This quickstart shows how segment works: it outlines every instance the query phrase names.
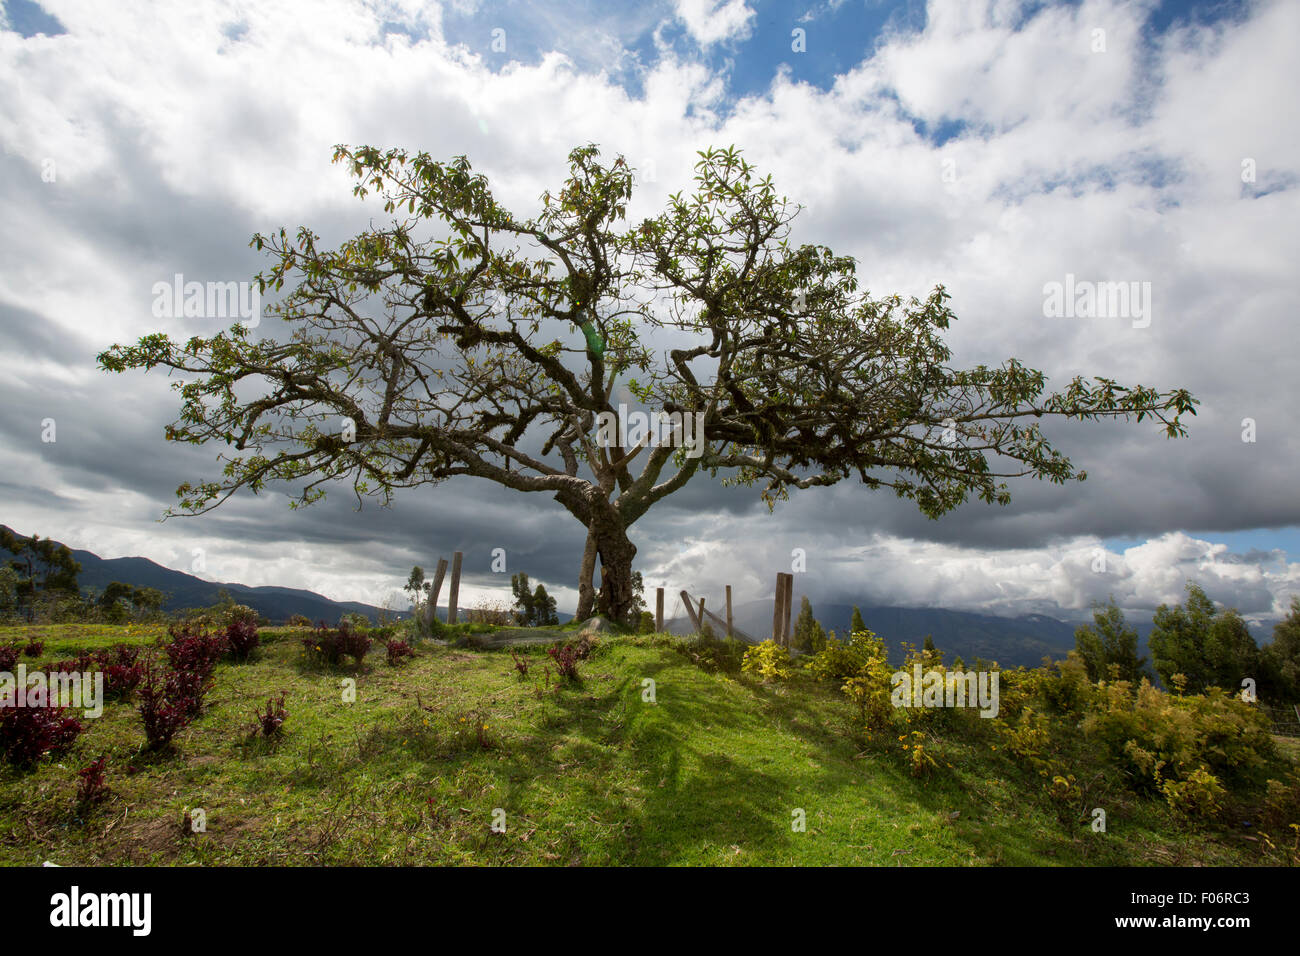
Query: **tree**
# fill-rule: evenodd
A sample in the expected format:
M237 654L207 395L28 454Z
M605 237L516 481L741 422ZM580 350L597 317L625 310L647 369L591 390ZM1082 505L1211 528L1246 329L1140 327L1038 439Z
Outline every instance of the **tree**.
M853 609L850 625L850 635L862 631L866 631L867 628L864 622L859 608L855 605Z
M1094 625L1082 625L1075 632L1075 646L1086 668L1089 681L1118 680L1138 682L1145 674L1147 659L1138 655L1139 633L1127 625L1124 615L1112 597L1106 606L1095 604L1093 610Z
M1216 610L1213 602L1199 585L1189 582L1187 586L1188 596L1185 607L1161 605L1156 611L1153 629L1148 640L1156 671L1166 686L1172 686L1173 675L1182 673L1187 679L1187 691L1199 693L1214 685L1232 692L1240 691L1242 678L1259 676L1259 650L1244 621L1235 609Z
M536 587L532 600L532 605L534 618L532 626L553 626L559 624L556 604L556 600L547 593L543 585L539 583Z
M530 582L526 573L521 572L512 575L512 590L515 598L514 605L519 622L524 626L534 627L541 626L553 626L559 623L555 599L548 594L543 585L539 583L534 590L530 590Z
M1261 649L1261 655L1264 660L1264 669L1270 679L1269 696L1277 696L1290 703L1300 702L1300 596L1292 596L1289 614L1274 626L1272 642Z
M520 572L512 575L511 584L514 597L514 608L520 623L529 627L535 616L534 605L534 597L527 574Z
M82 569L67 546L36 535L26 538L16 535L8 527L0 526L0 550L10 554L8 565L15 574L15 609L31 618L33 607L39 597L78 596L79 592L77 578Z
M1061 392L1045 392L1046 376L1012 358L997 367L952 368L942 334L955 319L941 284L926 299L872 298L858 289L855 261L820 245L790 245L790 224L798 210L732 148L700 152L693 193L672 195L664 212L634 225L624 224L634 173L622 157L602 166L596 145L571 151L568 177L557 193L544 192L536 215L523 219L501 205L464 156L446 163L398 149L337 146L334 157L356 177L355 196L376 195L392 218L331 249L306 227L251 239L272 261L257 278L261 292L292 290L270 309L290 331L285 341L253 338L243 326L181 342L156 333L98 355L105 371L162 368L182 373L180 417L165 429L168 440L228 445L221 478L178 487L179 513L204 513L244 488L256 493L277 481L296 487L295 505L317 502L336 481L388 503L397 491L466 475L553 498L584 526L587 536L578 576L578 617L587 617L594 603L612 619L625 620L633 603L631 527L653 507L703 473L747 488L759 482L769 509L792 490L827 486L855 476L870 489L889 488L935 519L975 495L987 503L1009 503L1006 478L1030 476L1059 483L1086 478L1042 434L1043 418L1157 420L1170 437L1185 434L1180 415L1196 411L1191 394L1075 377ZM619 381L654 418L643 434L609 427ZM602 567L600 592L591 583L597 557Z
M408 580L403 589L409 594L412 602L412 615L418 620L420 616L421 599L425 592L425 574L422 566L414 565L408 577Z
M795 623L791 643L794 649L810 653L814 653L821 650L826 644L826 636L820 624L815 618L808 598L805 594L801 599L800 611Z

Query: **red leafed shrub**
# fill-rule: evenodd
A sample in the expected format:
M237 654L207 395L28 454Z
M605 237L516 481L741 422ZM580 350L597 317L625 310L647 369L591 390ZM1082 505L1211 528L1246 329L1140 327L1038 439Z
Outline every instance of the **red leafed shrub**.
M578 650L571 644L557 644L547 649L547 653L555 663L559 676L573 680L578 678L577 664L580 659Z
M385 642L387 654L387 662L391 665L397 665L403 658L415 656L415 651L406 641L398 639L392 639Z
M259 731L265 737L274 737L279 735L287 718L287 713L285 705L285 694L282 690L278 699L273 698L268 700L265 712L254 712L256 721L253 727L253 734L256 735Z
M174 671L209 675L227 649L226 638L222 635L195 634L179 636L163 648Z
M57 674L77 674L92 673L96 668L96 660L88 654L49 663L44 668L45 672L52 675Z
M77 795L77 804L83 808L90 808L102 802L110 795L111 791L106 783L105 772L108 757L102 754L98 759L78 771L79 781Z
M104 666L114 665L125 666L132 666L138 662L142 649L141 645L133 645L121 643L93 655L94 659Z
M205 697L213 682L210 672L174 670L165 679L165 693L168 701L182 708L189 718L197 717L203 710Z
M110 664L103 667L105 696L117 699L128 699L140 683L144 675L144 667L138 664L129 666L117 664Z
M128 699L143 678L144 669L139 659L143 648L138 645L119 644L85 658L88 664L97 663L104 674L105 696L117 699Z
M231 656L238 661L246 661L250 656L252 652L259 644L259 635L256 623L245 618L240 618L233 621L225 630L225 639Z
M22 648L22 653L27 656L33 658L39 657L43 650L44 646L44 642L38 640L32 639Z
M60 755L70 748L84 728L79 720L65 714L66 708L46 706L0 706L0 750L11 763L22 765L32 764L47 754Z
M20 654L20 649L17 645L11 644L0 645L0 672L12 673L18 661Z
M521 678L527 678L529 672L530 662L526 657L520 657L512 648L511 654L515 668Z
M148 750L157 750L167 746L175 735L189 723L195 711L191 700L175 696L179 691L171 679L148 662L144 667L144 675L137 692L139 700L138 708L145 732Z
M371 646L371 639L358 631L348 622L343 621L340 626L338 631L342 645L342 653L347 656L351 656L358 667L363 663L364 658Z

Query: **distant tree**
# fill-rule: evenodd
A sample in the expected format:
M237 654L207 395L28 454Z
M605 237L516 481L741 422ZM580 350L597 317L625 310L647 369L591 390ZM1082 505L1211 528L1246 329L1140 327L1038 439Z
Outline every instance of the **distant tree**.
M419 617L422 597L425 593L425 573L421 566L417 565L412 568L407 581L403 589L409 594L412 602L413 617Z
M654 634L656 629L654 615L648 611L641 611L637 632L641 634Z
M1052 393L1044 374L1016 360L955 369L945 335L956 317L940 284L923 300L871 296L859 286L856 261L824 246L790 242L798 209L732 147L700 152L693 189L674 193L656 215L629 223L634 171L623 157L602 163L596 144L570 151L568 178L528 215L508 210L463 155L446 162L403 149L338 146L333 157L355 178L354 195L379 201L390 218L331 248L307 226L254 235L251 244L271 257L258 289L288 292L271 309L286 331L281 341L236 324L227 332L175 340L160 332L98 355L107 371L162 368L181 372L179 416L164 432L167 440L218 446L225 464L214 479L177 488L181 512L204 513L243 489L255 493L282 481L295 490L295 505L317 502L335 482L386 501L402 490L467 477L555 500L584 526L587 540L578 569L578 618L600 611L624 622L632 606L633 525L654 506L702 475L760 490L769 508L791 492L857 479L869 490L889 489L935 519L974 497L991 504L1011 501L1006 479L1033 477L1061 483L1086 477L1043 433L1044 420L1150 419L1170 437L1185 434L1180 416L1196 412L1191 394L1079 376ZM626 386L659 426L699 425L700 434L669 441L610 434L618 386ZM597 557L603 570L599 595L591 583Z
M1093 610L1094 624L1081 626L1075 630L1075 647L1085 666L1090 681L1108 680L1139 681L1146 671L1147 659L1138 655L1139 634L1127 624L1122 611L1112 597L1106 605L1095 604Z
M1261 650L1265 671L1270 677L1270 694L1290 703L1300 702L1300 596L1292 596L1289 614L1275 625L1272 642Z
M1217 611L1213 602L1199 585L1189 581L1187 588L1188 596L1185 607L1161 605L1154 616L1154 628L1148 640L1157 673L1168 687L1176 673L1186 676L1188 692L1199 693L1214 685L1234 693L1240 691L1242 678L1259 676L1259 650L1244 621L1234 608Z
M531 627L555 625L559 623L555 599L548 594L542 584L538 584L530 591L531 584L526 573L520 572L512 575L512 587L516 617L521 625Z
M18 573L9 565L0 566L0 617L6 617L17 611L19 598L18 588L20 581Z
M826 636L820 623L815 619L808 596L804 595L801 599L800 611L795 623L794 630L791 641L791 648L808 653L816 653L826 646Z
M924 639L923 643L922 652L926 660L936 665L942 662L942 656L937 649L931 634L927 634Z
M108 584L96 602L107 621L115 623L125 620L128 615L127 605L131 600L134 590L132 586L123 582L113 581Z
M534 619L534 594L527 573L519 572L512 575L511 584L514 597L514 607L516 615L520 623L529 627Z
M533 626L553 626L559 623L555 598L549 596L542 584L538 583L533 594L532 609L534 617Z
M32 608L39 598L54 599L79 596L77 578L81 568L67 546L36 535L25 538L15 534L8 528L0 526L0 549L9 553L8 565L15 573L16 579L14 583L15 610L32 618Z
M859 608L855 605L853 609L850 625L850 634L856 633L862 631L866 631L867 628L864 622Z

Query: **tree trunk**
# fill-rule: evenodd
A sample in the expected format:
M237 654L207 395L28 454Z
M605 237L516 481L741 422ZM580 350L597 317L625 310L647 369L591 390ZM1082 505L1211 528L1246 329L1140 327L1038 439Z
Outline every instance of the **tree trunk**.
M632 562L637 549L621 530L617 536L600 536L597 543L601 564L601 588L598 599L601 610L612 621L629 624L635 597L632 576Z
M597 554L597 541L594 532L589 529L580 570L576 619L580 621L584 621L590 618L595 604L595 591L592 582Z
M608 618L619 623L627 623L635 601L632 577L632 562L637 549L629 539L621 521L612 509L592 517L580 572L577 617L582 621L591 615L593 604ZM598 594L593 590L592 579L597 555L601 565L601 586Z

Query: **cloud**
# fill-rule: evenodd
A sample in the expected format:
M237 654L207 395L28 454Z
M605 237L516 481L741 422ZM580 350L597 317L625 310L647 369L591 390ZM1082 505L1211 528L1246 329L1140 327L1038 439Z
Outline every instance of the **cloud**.
M1148 423L1050 423L1047 435L1090 473L1085 484L1015 484L1009 508L970 504L933 523L907 503L850 485L796 495L769 515L753 493L698 479L632 528L645 579L689 587L736 586L738 599L761 596L797 546L818 557L808 572L828 598L1010 609L1084 606L1109 591L1133 603L1178 599L1186 576L1204 576L1213 597L1265 615L1295 589L1293 564L1244 554L1195 557L1210 532L1300 525L1293 475L1300 448L1285 384L1300 377L1300 356L1291 348L1300 213L1299 119L1266 91L1300 86L1289 42L1300 26L1300 7L1283 2L1253 4L1241 18L1149 31L1150 4L930 3L924 29L886 32L823 88L799 80L759 43L757 15L742 3L680 5L676 10L693 39L772 77L760 95L735 96L725 72L672 46L629 48L650 29L648 14L545 46L547 29L566 34L581 7L554 14L560 27L502 20L509 36L543 43L535 58L495 57L482 10L352 3L151 5L110 12L88 0L49 1L63 35L0 34L0 199L7 213L0 239L0 453L5 463L3 523L110 555L143 554L185 569L194 547L204 548L213 578L316 588L333 597L381 601L415 564L465 549L472 589L505 591L488 569L492 546L571 605L583 530L547 497L517 495L467 480L401 495L391 510L355 507L345 492L312 509L289 513L279 493L239 497L207 517L155 524L177 484L215 473L214 448L178 448L160 439L178 401L159 374L108 375L93 368L97 351L160 328L177 337L214 332L213 322L153 319L151 285L178 272L203 280L245 280L266 264L247 244L250 233L307 224L333 244L384 218L376 204L356 201L345 171L328 163L336 142L401 145L445 158L466 153L509 207L526 216L563 179L568 149L591 140L627 157L643 176L628 219L652 214L689 182L696 149L735 142L784 193L809 206L795 234L857 257L862 288L916 295L943 280L960 320L949 333L956 366L1016 358L1045 371L1053 388L1082 373L1190 390L1203 401L1187 439L1169 443ZM1043 317L1043 286L1066 277L1151 282L1152 323ZM1146 552L1113 554L1116 578L1103 580L1088 569L1097 541L1114 537L1147 539ZM474 29L449 38L454 16L477 16ZM58 442L41 442L43 419L57 420ZM1255 421L1256 441L1242 441L1245 418ZM1254 185L1241 179L1247 158L1258 172ZM1094 51L1094 29L1105 29L1105 51Z
M742 40L750 36L755 13L744 0L675 0L676 15L685 25L692 38L703 47L722 42Z

